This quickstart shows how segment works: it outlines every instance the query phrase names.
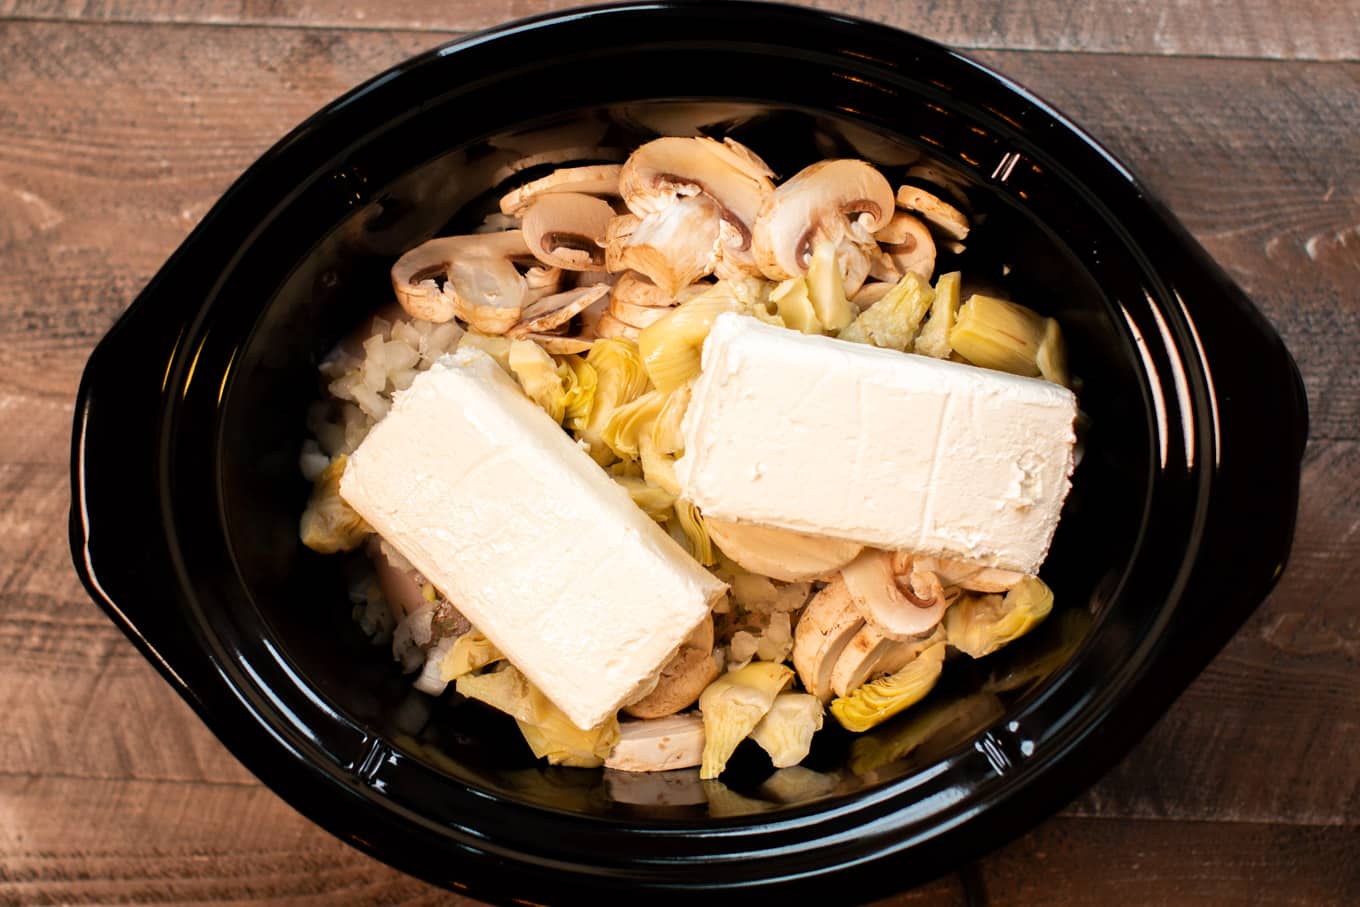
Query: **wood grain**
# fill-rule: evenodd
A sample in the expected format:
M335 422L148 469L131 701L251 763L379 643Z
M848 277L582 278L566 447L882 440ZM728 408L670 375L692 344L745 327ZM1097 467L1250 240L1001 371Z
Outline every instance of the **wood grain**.
M295 123L349 86L457 32L554 3L401 3L370 10L333 3L0 2L0 495L0 872L0 904L269 902L291 904L468 903L387 869L320 832L265 790L225 751L87 599L71 572L65 543L71 403L87 351L238 172ZM843 2L835 7L907 24L922 19L962 46L1114 51L1118 53L983 51L977 55L1064 108L1134 167L1279 326L1305 373L1313 419L1293 561L1279 588L1133 753L1061 816L965 873L885 903L898 904L1327 903L1360 901L1360 772L1352 748L1360 728L1360 618L1352 591L1360 580L1360 300L1353 287L1360 270L1360 65L1214 58L1223 55L1356 59L1355 4L1215 2L1230 14L1207 33L1187 5L1134 3L1116 13L1082 7L1061 18L1049 0L1005 5Z
M1267 0L1206 0L1197 4L1168 0L1135 0L1129 3L1073 3L1066 0L1020 0L1004 4L973 3L966 0L812 0L804 5L890 24L960 48L988 48L1283 59L1360 60L1360 6L1323 0L1298 0L1287 5ZM465 32L490 27L518 17L586 5L568 0L465 0L459 3L419 0L364 4L327 0L303 2L244 2L233 0L0 0L0 16L137 23L166 22Z

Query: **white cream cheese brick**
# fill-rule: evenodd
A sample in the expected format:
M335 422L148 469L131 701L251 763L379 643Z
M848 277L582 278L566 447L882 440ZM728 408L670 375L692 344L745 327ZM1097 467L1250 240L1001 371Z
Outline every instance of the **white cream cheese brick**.
M675 467L684 493L704 514L891 549L944 556L1027 573L1036 573L1047 553L1069 488L1073 465L1075 396L1059 384L782 329L730 312L717 318L703 348L702 366L682 428L686 451Z
M341 496L449 599L579 728L593 728L650 686L658 672L727 588L687 554L483 352L469 348L443 357L398 395L390 412L351 455L340 484Z

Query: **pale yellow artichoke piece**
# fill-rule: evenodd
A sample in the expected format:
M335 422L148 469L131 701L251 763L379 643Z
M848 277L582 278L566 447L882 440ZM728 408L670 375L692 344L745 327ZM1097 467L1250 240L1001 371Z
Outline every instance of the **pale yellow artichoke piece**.
M643 434L649 434L666 400L666 395L653 390L615 408L606 425L602 435L604 442L615 455L624 460L634 460L639 458L639 441Z
M579 436L585 429L593 407L598 378L595 370L581 355L567 355L560 358L561 365L570 373L564 375L564 403L565 427L574 434Z
M656 450L660 454L671 456L678 456L683 453L684 447L682 431L682 422L690 401L692 385L688 383L668 393L652 429L652 440Z
M838 265L835 245L827 240L815 245L806 276L809 299L815 315L827 331L838 331L849 325L854 318L854 310L846 297L843 279Z
M751 738L766 751L776 769L798 765L810 751L813 735L822 728L824 711L821 701L816 697L806 693L779 693L770 710L750 733Z
M852 732L863 732L883 722L913 705L928 694L938 680L942 669L946 646L945 642L939 642L925 649L903 668L892 675L864 684L846 696L833 700L830 707L832 713L843 727Z
M681 493L681 487L675 471L676 457L660 453L652 436L645 433L639 440L639 457L643 474L648 482L678 497Z
M725 768L728 760L739 744L755 727L771 708L777 695L792 682L793 671L783 664L757 661L722 676L709 685L700 696L699 703L705 726L705 745L700 770L701 779L716 779Z
M526 394L556 422L560 423L565 415L566 395L563 376L556 361L536 343L530 340L512 340L507 359L511 372Z
M674 508L677 502L676 496L665 490L648 482L642 477L626 476L615 476L614 480L628 491L635 504L656 522L664 522L672 517Z
M470 347L482 350L492 357L505 372L510 373L509 355L512 341L508 337L483 334L475 330L469 329L464 334L458 343L458 348Z
M705 566L710 566L717 563L712 543L703 518L697 508L692 502L682 498L675 502L674 513L687 541L690 552L696 561Z
M855 321L839 334L839 338L904 352L910 349L918 333L921 321L929 309L935 294L927 282L914 272L908 272L885 296L858 316Z
M728 311L741 312L741 304L726 294L717 294L707 291L678 306L665 316L642 330L638 338L638 344L646 370L656 388L664 392L674 391L700 372L702 346L716 317Z
M477 630L472 630L459 637L439 665L441 679L445 682L453 681L465 675L479 670L505 658L495 645Z
M456 680L456 691L469 698L476 699L513 717L536 757L547 758L550 764L580 767L599 767L618 740L619 732L617 718L612 716L598 727L586 730L578 728L512 665L506 664L500 670L482 674L466 674Z
M770 291L769 300L776 308L777 313L786 327L807 334L823 334L825 329L814 308L810 299L807 281L805 277L793 277L781 282Z
M951 353L950 334L955 322L959 306L961 272L950 272L939 277L936 282L929 316L914 343L914 352L942 359L947 359Z
M1038 352L1045 335L1045 319L1030 309L1008 301L976 293L960 307L957 320L950 332L950 346L971 364L1028 377L1039 377Z
M1070 379L1067 364L1066 348L1061 328L1056 319L1048 318L1045 321L1044 334L1037 351L1036 362L1041 377L1052 382L1069 387Z
M1003 596L995 594L985 595L964 595L945 613L944 624L949 644L974 658L981 658L1025 635L1046 618L1051 611L1054 600L1053 592L1038 576L1026 576Z
M590 413L580 437L587 442L591 457L603 466L614 460L614 455L604 440L604 431L616 409L639 397L646 391L648 379L635 343L623 338L598 339L586 356L586 361L596 372L596 385Z
M325 554L354 550L374 531L340 496L339 483L347 463L347 456L341 455L335 458L316 479L300 522L300 534L303 544L315 551Z

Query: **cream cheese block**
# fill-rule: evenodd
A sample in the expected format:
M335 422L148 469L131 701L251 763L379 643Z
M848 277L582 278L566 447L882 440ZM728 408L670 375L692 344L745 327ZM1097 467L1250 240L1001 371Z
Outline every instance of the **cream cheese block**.
M778 328L728 312L716 319L703 347L702 365L682 427L685 452L675 469L684 494L706 515L890 549L961 559L988 566L1035 574L1047 554L1071 480L1076 399L1070 390L1050 382Z
M396 397L391 411L352 453L340 484L340 495L478 628L579 728L591 729L652 687L659 671L727 589L674 541L481 350L467 349L443 357Z

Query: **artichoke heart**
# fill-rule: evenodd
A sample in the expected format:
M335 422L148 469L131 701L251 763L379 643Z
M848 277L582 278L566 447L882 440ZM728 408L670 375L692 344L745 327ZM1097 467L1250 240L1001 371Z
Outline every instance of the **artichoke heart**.
M949 644L974 658L981 658L1025 635L1047 617L1054 603L1054 594L1038 576L1026 576L1004 595L966 595L949 608L943 619Z
M728 293L709 290L679 305L669 313L640 332L638 344L646 370L656 388L664 392L670 392L683 385L700 372L702 347L714 320L722 313L730 311L741 312L744 306Z
M704 566L713 566L716 562L713 546L703 518L697 508L690 500L679 499L675 502L674 510L678 523L688 542L688 546L694 559Z
M447 683L505 658L495 645L477 630L471 630L458 637L439 665L441 680Z
M678 456L683 453L684 447L682 431L682 423L690 401L692 385L687 383L667 394L652 430L652 440L659 454Z
M941 674L946 647L945 642L938 642L925 649L903 668L892 675L864 684L849 694L833 700L830 707L832 713L843 727L857 733L868 730L915 704L931 691Z
M664 522L670 518L677 502L675 496L664 489L650 483L641 477L628 475L616 475L613 480L628 491L635 504L656 522Z
M565 428L579 436L585 429L592 411L598 382L596 370L579 355L567 355L560 358L561 365L568 371L563 375Z
M929 310L935 294L927 282L914 272L908 272L883 298L860 314L857 319L839 334L839 338L904 352L910 349L919 329L921 321Z
M348 460L347 456L340 454L321 473L316 480L300 522L300 533L303 544L315 551L326 554L352 550L360 545L373 530L340 496L339 484Z
M535 342L528 340L511 340L508 356L510 370L527 396L548 414L555 422L560 423L564 417L566 405L565 377L564 372L570 373L570 368L559 364Z
M507 664L498 671L482 674L468 674L457 678L456 689L460 694L483 702L513 717L536 757L547 758L549 764L591 768L600 766L619 740L619 727L616 715L612 716L598 727L587 730L578 728L513 666Z
M794 277L781 282L770 291L769 300L776 308L777 313L785 326L805 334L820 334L824 332L824 327L817 314L810 299L807 281L804 277Z
M914 351L921 354L943 359L948 358L951 352L950 334L954 326L959 306L961 272L949 272L937 278L929 317L915 340Z
M824 711L821 701L816 697L806 693L779 693L770 710L751 732L750 737L767 752L776 768L784 768L799 764L810 751L813 735L822 728Z
M639 456L639 440L644 433L650 433L666 400L666 395L653 390L615 408L604 428L603 441L615 455L624 460L636 460Z
M1005 300L975 293L959 309L957 320L949 334L949 342L953 349L974 365L1028 377L1039 377L1038 354L1046 332L1045 318L1029 309Z
M604 440L605 429L617 408L632 401L643 394L647 387L647 376L636 346L632 341L622 338L598 339L586 356L586 362L596 373L596 382L590 414L579 436L587 442L591 457L603 466L614 460L614 454Z
M792 681L793 671L783 664L757 661L722 676L709 685L700 696L699 703L704 722L705 742L700 771L701 779L716 779L725 768L728 760L739 744L771 709L776 697Z
M814 247L806 278L809 298L813 311L822 325L828 330L839 331L851 323L854 318L854 310L846 296L844 282L837 259L835 244L823 240Z

